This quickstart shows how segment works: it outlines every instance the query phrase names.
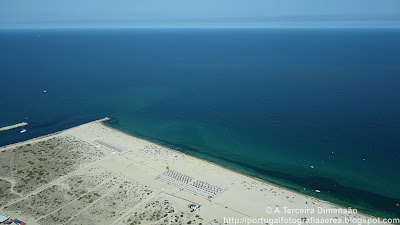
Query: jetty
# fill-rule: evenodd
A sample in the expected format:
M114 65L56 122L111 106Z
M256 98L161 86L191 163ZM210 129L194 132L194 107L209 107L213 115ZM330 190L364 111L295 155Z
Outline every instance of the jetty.
M111 118L107 117L105 117L105 118L94 121L97 122L105 122L111 120Z
M23 122L13 125L2 127L0 128L0 132L3 131L4 131L17 128L20 127L28 125L28 123L24 122Z

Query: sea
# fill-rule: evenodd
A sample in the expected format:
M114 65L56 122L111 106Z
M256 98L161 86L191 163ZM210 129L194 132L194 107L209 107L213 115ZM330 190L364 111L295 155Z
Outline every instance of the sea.
M274 183L296 191L374 215L385 217L400 217L400 207L395 207L400 200L400 29L395 29L48 29L4 30L0 31L0 127L28 121L25 133L20 133L21 128L0 132L0 146L11 144L65 129L108 116L112 118L106 125L130 134L212 162L236 171Z

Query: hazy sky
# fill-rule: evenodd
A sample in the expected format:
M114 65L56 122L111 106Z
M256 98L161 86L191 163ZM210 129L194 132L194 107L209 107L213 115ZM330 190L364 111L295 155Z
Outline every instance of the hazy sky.
M267 0L135 0L6 0L0 0L0 28L99 28L108 27L112 28L129 27L237 27L245 28L252 27L292 27L296 28L311 27L330 27L334 28L349 27L395 27L400 28L400 0L279 0L273 1Z

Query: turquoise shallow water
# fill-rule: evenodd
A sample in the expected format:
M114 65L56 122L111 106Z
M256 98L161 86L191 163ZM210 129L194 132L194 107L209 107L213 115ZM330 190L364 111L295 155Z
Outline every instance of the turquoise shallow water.
M25 134L21 134L16 130L0 133L0 146L57 131L106 116L114 118L108 125L134 135L140 136L217 163L309 194L315 189L320 189L322 198L382 215L400 215L399 208L394 207L400 198L400 179L395 171L399 171L400 95L398 88L400 81L400 31L395 30L183 30L55 30L0 31L0 67L2 82L0 93L0 125L6 125L26 120L30 123Z

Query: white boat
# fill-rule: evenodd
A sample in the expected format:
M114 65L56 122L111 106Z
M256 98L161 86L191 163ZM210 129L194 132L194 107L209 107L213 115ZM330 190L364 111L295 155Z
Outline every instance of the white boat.
M22 127L22 131L21 129L20 133L25 133L26 132L26 128L25 130L23 125Z
M315 192L320 193L320 190L316 189L318 190L315 190Z

